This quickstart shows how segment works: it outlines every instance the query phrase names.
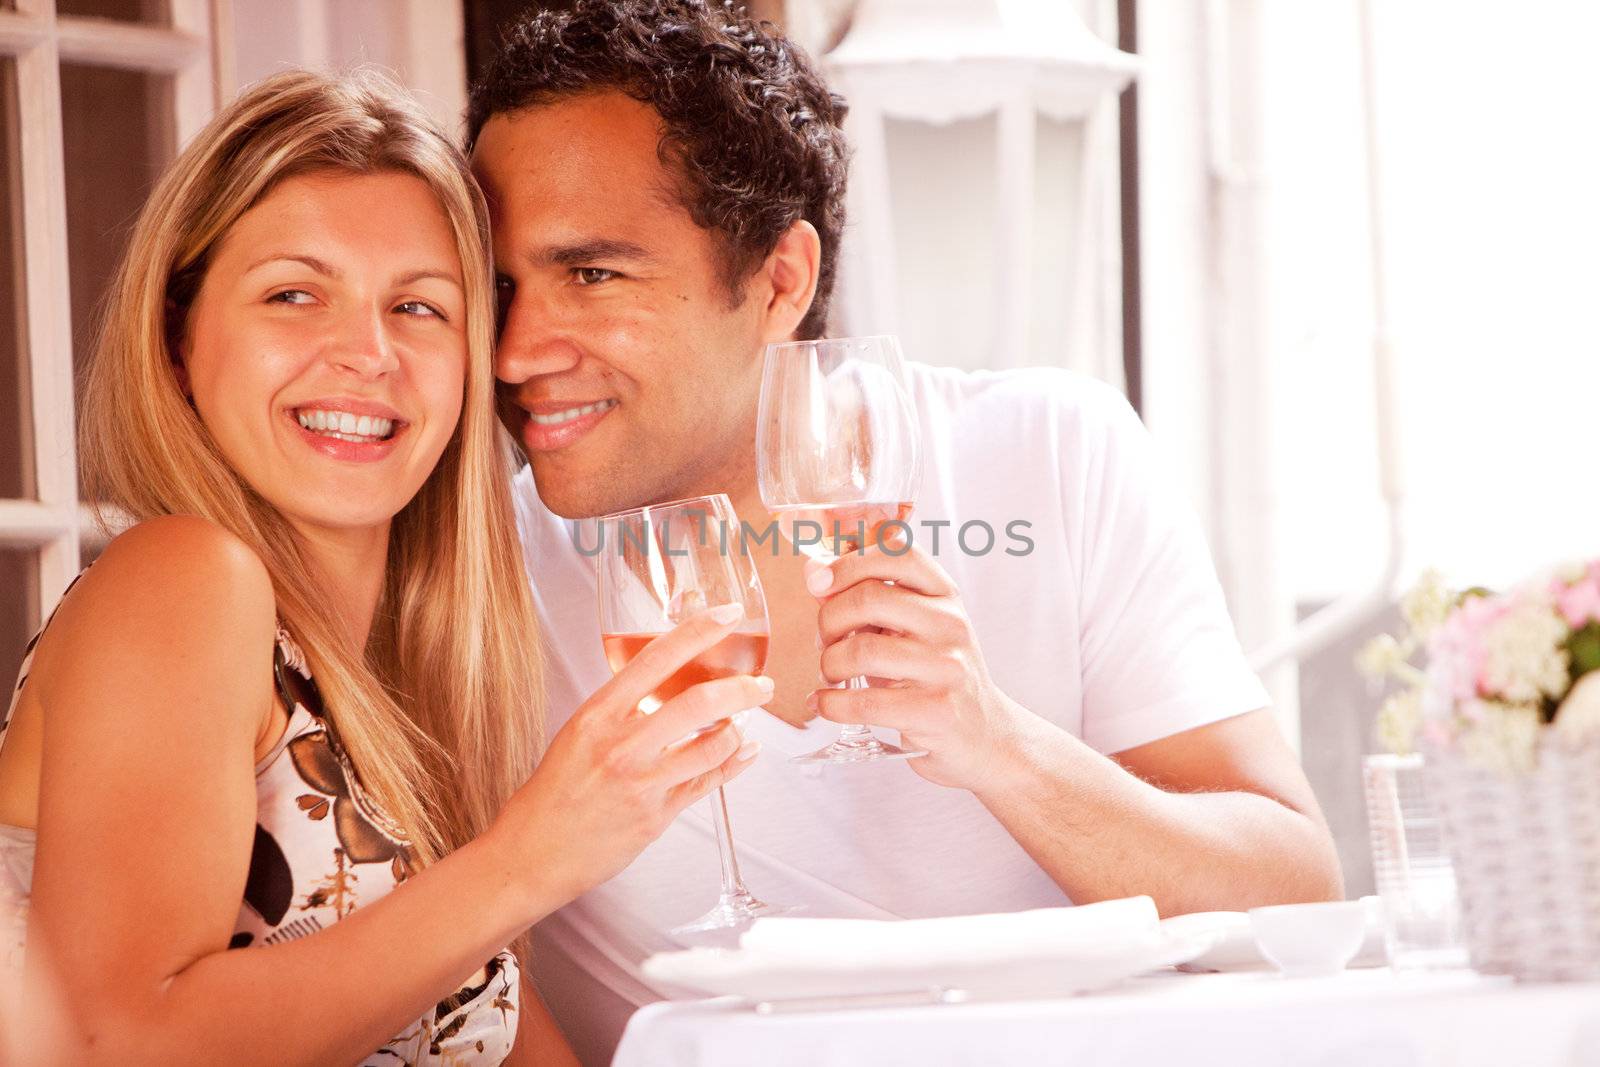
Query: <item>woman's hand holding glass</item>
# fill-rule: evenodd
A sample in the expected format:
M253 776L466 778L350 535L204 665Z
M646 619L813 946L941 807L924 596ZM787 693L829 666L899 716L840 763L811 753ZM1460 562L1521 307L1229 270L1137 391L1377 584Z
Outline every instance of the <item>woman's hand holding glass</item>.
M744 614L736 604L699 613L651 642L581 706L553 738L533 775L508 803L487 835L518 859L515 876L547 913L620 872L688 806L743 772L757 755L758 744L746 744L733 715L771 700L773 684L764 677L737 675L692 685L647 715L638 706L672 675L737 629Z

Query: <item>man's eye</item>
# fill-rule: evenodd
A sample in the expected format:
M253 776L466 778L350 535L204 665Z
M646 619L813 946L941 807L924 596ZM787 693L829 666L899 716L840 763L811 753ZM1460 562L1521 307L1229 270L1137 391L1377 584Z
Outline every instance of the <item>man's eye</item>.
M278 303L299 305L314 302L314 297L304 290L292 289L287 289L273 294L267 298L267 303Z
M602 268L590 267L575 268L575 275L581 286L587 286L597 284L617 277L617 272Z

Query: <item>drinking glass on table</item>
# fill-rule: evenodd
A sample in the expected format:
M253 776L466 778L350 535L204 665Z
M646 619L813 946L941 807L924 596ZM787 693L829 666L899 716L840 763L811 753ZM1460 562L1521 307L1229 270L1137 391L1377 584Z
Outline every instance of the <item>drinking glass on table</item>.
M869 544L881 544L886 524L903 524L911 512L920 477L920 430L897 339L889 336L786 342L767 347L758 413L757 454L759 489L764 506L776 517L783 535L798 550L824 563ZM845 725L835 742L795 760L806 763L860 763L927 755L880 741L866 725ZM867 678L855 677L845 684L852 689L868 688Z
M1363 771L1375 881L1385 912L1386 949L1392 966L1397 969L1465 967L1468 959L1454 873L1444 837L1444 829L1428 793L1422 755L1377 754L1364 758Z
M602 642L608 664L615 674L651 641L701 611L733 603L745 608L740 628L678 670L639 703L646 715L695 684L740 674L760 674L765 668L769 637L768 613L760 581L738 532L740 528L727 496L718 494L633 509L599 518L598 593ZM733 843L725 795L720 787L710 799L721 868L721 894L714 908L698 919L670 932L682 934L738 927L758 916L784 914L792 909L767 904L753 896L743 884Z

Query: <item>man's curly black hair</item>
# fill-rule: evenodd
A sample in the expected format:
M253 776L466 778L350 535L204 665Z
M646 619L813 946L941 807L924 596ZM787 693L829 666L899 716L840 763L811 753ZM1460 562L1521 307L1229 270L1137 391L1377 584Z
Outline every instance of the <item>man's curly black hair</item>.
M823 335L843 228L848 151L840 126L847 110L843 98L830 92L804 52L765 23L755 23L729 0L721 4L695 0L577 0L570 11L532 11L506 33L499 52L469 96L468 149L491 117L590 92L618 90L655 109L662 121L661 159L680 176L682 201L695 223L720 235L722 267L731 297L742 300L743 283L797 219L808 220L820 234L822 249L816 296L797 333L802 340Z

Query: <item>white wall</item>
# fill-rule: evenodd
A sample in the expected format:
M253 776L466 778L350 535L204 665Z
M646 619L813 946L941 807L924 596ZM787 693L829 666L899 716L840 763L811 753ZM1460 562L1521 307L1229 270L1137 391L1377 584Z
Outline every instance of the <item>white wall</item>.
M1393 334L1401 367L1402 444L1412 565L1438 564L1459 581L1503 584L1558 558L1600 554L1600 495L1591 487L1600 411L1600 198L1600 142L1593 134L1600 75L1592 50L1600 35L1600 5L1532 0L1511 7L1408 0L1375 4L1383 183ZM1367 580L1378 571L1383 536L1375 484L1368 344L1371 326L1352 4L1270 7L1268 116L1273 215L1268 253L1273 265L1272 339L1282 374L1274 402L1282 414L1278 454L1285 504L1282 543L1296 591L1301 597L1325 597Z

